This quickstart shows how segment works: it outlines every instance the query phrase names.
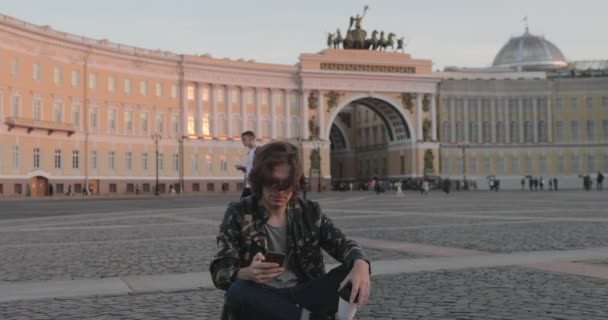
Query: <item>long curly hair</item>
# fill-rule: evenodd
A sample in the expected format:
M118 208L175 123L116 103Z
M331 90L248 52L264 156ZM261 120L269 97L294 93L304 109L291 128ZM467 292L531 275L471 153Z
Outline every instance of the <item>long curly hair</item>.
M263 187L272 182L272 174L275 167L282 164L287 164L290 168L290 174L288 179L288 183L291 187L289 190L293 192L289 202L292 203L297 200L299 192L305 183L299 149L291 143L285 142L273 142L257 148L254 159L253 166L248 178L251 186L252 194L259 199L262 195Z

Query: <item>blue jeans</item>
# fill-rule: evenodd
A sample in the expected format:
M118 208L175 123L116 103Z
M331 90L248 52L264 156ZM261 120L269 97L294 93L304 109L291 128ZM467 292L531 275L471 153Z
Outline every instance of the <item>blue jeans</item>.
M246 280L237 280L228 289L226 295L228 305L239 314L239 319L288 320L300 320L303 307L315 314L336 314L338 305L338 292L339 286L349 272L344 266L339 266L320 278L289 288L276 288Z

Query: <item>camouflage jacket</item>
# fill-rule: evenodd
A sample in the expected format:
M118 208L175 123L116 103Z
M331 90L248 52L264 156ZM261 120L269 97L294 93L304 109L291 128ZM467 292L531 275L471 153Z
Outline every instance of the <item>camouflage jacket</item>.
M318 203L308 200L298 199L296 204L288 206L287 212L288 218L287 245L288 267L297 277L299 283L304 283L310 280L318 278L325 274L322 249L350 269L356 259L363 259L369 262L362 250L355 241L347 239L341 230L337 228L329 218L322 213ZM217 243L218 248L210 267L211 276L215 286L220 289L227 290L236 277L237 273L240 268L249 266L254 256L259 252L266 253L267 247L266 232L264 226L269 218L265 209L258 205L258 201L255 197L251 196L232 203L228 207L220 227Z

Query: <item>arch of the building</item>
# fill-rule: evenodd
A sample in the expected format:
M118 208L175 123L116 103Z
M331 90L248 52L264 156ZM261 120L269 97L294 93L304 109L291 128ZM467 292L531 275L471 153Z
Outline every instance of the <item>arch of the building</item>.
M338 135L342 142L344 146L344 149L348 150L351 149L351 145L350 141L348 137L347 130L344 126L340 121L336 121L330 126L330 130L332 130L335 128ZM330 131L330 141L333 141L332 136Z
M324 140L329 140L331 132L331 126L340 112L347 106L354 102L359 103L368 107L377 113L385 123L389 133L389 138L393 141L405 141L407 140L416 141L415 132L412 125L413 121L410 116L400 107L399 103L390 98L381 95L365 94L359 94L348 98L339 105L329 116L326 130L324 130Z

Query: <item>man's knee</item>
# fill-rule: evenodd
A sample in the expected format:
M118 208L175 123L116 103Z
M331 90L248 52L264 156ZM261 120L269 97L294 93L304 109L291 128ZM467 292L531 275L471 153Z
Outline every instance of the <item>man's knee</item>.
M242 304L246 299L247 292L251 290L252 284L248 281L242 280L238 280L233 282L226 292L226 300L227 304L234 306Z

